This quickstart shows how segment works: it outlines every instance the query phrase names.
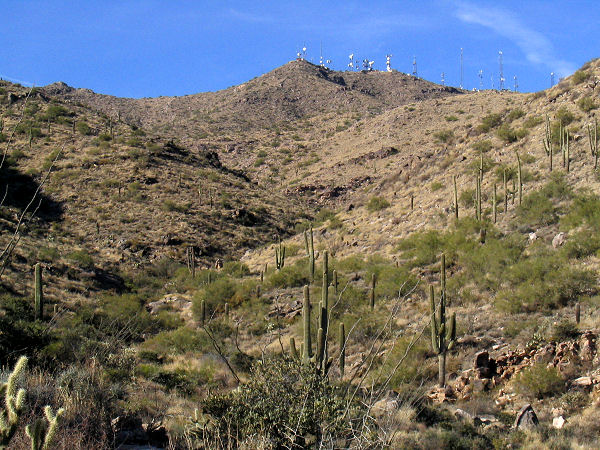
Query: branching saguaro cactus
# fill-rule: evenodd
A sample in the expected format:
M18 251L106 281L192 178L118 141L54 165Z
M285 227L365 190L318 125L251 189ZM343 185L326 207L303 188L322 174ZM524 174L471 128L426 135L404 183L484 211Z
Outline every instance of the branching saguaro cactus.
M11 440L17 429L18 423L24 406L24 402L26 393L24 389L17 390L17 385L18 381L24 373L28 362L27 357L22 356L17 362L13 370L5 383L0 384L0 395L4 395L4 410L0 410L0 449L8 448Z
M58 422L64 411L63 407L57 410L56 414L53 413L51 406L45 406L44 410L45 420L40 418L34 421L34 423L26 426L26 435L30 438L32 450L49 450L58 428Z
M304 232L305 247L309 260L309 279L311 283L314 281L315 263L314 243L313 238L313 230L311 225L309 229L309 232L305 231Z
M596 119L594 119L594 124L592 129L591 123L587 125L588 137L591 154L594 158L594 170L596 170L598 165L598 160L599 156L598 152L597 135L597 130L598 128Z
M284 266L285 262L285 255L286 251L285 246L283 246L280 237L279 239L278 246L275 247L275 262L276 268L277 270L281 270Z
M43 316L44 302L43 295L42 272L42 267L39 262L34 265L34 272L35 290L34 294L35 300L35 308L34 306L35 319L39 320L43 320Z
M452 349L456 341L456 318L453 312L448 325L446 318L446 284L445 261L445 255L442 253L441 262L441 295L439 304L439 308L436 309L434 287L430 286L431 325L431 332L432 348L434 352L438 354L438 362L439 366L438 381L440 387L444 387L446 379L446 356L448 351Z

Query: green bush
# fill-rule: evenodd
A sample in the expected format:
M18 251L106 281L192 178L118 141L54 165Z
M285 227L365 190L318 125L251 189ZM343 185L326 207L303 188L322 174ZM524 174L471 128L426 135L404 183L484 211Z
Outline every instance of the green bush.
M518 108L516 109L511 111L507 116L507 120L510 122L511 122L525 116L525 112L520 108Z
M431 184L430 187L431 192L434 192L439 190L443 188L444 186L444 184L440 182L436 181Z
M542 124L544 122L544 118L540 116L530 116L524 121L523 126L525 128L533 128L538 125Z
M308 448L311 444L310 437L322 439L326 442L346 435L349 429L349 421L363 415L366 409L355 401L351 406L349 415L342 414L346 406L346 401L341 390L330 384L326 378L321 376L309 365L301 364L294 360L274 358L256 363L251 372L249 381L230 393L210 396L200 404L205 417L193 423L192 434L198 440L218 441L226 447L237 447L240 441L248 439L255 443L264 439L276 448L291 447Z
M582 70L578 70L572 75L571 80L573 85L575 85L580 84L584 82L590 77L590 73Z
M167 331L162 331L146 340L141 347L143 351L147 352L151 351L163 356L177 355L194 352L194 353L207 351L211 349L211 343L206 333L202 330L193 329L187 326L183 326L175 330Z
M78 250L70 253L67 258L74 262L80 267L84 269L89 269L87 270L93 269L95 265L93 257L85 250Z
M441 130L433 134L433 136L437 142L441 143L450 144L454 139L454 132L451 130L445 129L447 130Z
M294 263L293 265L286 265L280 270L271 272L268 276L266 282L267 286L274 288L279 288L283 287L287 288L292 287L299 287L309 283L309 267L307 258L302 258ZM319 272L317 266L315 269L315 276Z
M559 217L556 209L551 199L546 196L542 191L536 191L526 195L523 199L522 204L518 206L517 211L518 220L521 224L534 227L545 226L557 223Z
M476 128L482 133L487 133L492 129L498 127L502 122L502 115L498 113L493 113L486 116L482 119L481 124Z
M76 125L76 130L81 134L85 136L90 135L92 134L92 130L88 124L84 121L78 121Z
M217 279L209 284L206 285L195 294L193 298L193 310L196 315L200 315L201 302L205 301L208 316L215 310L224 308L224 304L231 301L232 298L236 292L237 285L235 281L228 276Z
M582 98L578 100L577 104L580 109L585 112L588 112L592 110L597 108L598 106L592 97L582 97Z
M525 128L515 129L511 128L509 124L505 123L499 127L496 133L498 137L506 143L512 143L524 137L528 134L527 130Z
M546 363L538 363L525 369L516 376L515 381L515 387L518 393L536 399L541 399L545 397L554 396L565 391L565 383L559 371L553 367L546 367Z
M551 339L557 342L560 342L577 338L580 334L576 324L572 321L566 320L561 320L560 322L556 323L553 327Z
M389 201L382 197L376 196L372 196L367 204L367 208L369 212L373 213L384 209L389 207L390 205Z
M555 115L556 119L560 125L561 123L563 127L564 127L568 125L574 121L575 119L575 115L568 110L565 106L561 106L557 111ZM558 134L560 133L555 133Z
M493 145L491 141L487 139L476 142L472 146L472 148L479 153L486 153L490 151L493 147Z

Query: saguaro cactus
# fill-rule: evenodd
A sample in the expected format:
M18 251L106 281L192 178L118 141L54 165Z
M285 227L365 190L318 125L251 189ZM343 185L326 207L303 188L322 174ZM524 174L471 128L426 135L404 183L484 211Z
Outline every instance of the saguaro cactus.
M279 239L278 246L275 247L275 262L276 268L277 270L281 270L284 266L285 262L285 254L286 250L284 245L283 247L280 237Z
M39 320L43 320L43 316L44 302L43 295L42 272L42 267L39 262L34 265L34 272L35 290L34 295L35 305L34 309L35 319Z
M444 387L446 378L446 357L448 350L452 349L456 341L456 318L453 312L449 324L447 324L446 315L446 302L445 255L442 253L441 262L441 295L439 304L439 308L436 309L434 287L430 286L431 325L431 332L432 348L438 355L439 372L438 373L438 382L440 387Z
M375 294L376 280L376 276L373 272L371 279L371 287L369 292L370 296L370 304L371 310L373 310L375 305Z
M522 178L522 172L521 161L518 152L514 152L516 153L517 163L518 190L519 198L519 206L522 202L522 189L523 185Z
M545 134L543 140L544 148L549 158L549 171L552 172L553 168L553 148L552 135L549 117L546 114Z
M206 305L205 300L203 300L201 301L200 312L200 321L202 326L204 326L206 321Z
M315 263L314 248L313 233L312 224L309 229L309 233L306 231L304 231L305 246L306 250L309 260L309 278L312 283L314 281Z
M458 195L457 184L456 175L453 176L454 194L454 200L455 218L457 219L459 218L459 214Z
M598 165L598 160L599 156L598 153L597 132L597 128L598 128L596 119L594 119L594 125L592 129L591 124L587 124L588 137L590 148L591 154L594 158L594 170L596 170Z
M302 311L303 321L303 354L302 356L303 362L308 363L312 356L311 328L310 313L311 308L309 286L305 285L303 290L304 296L303 307Z

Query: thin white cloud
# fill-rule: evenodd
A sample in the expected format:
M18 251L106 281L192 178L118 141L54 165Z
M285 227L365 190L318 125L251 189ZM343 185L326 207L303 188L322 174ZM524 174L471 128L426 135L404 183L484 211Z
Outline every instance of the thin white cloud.
M9 77L2 74L0 74L0 78L11 82L20 84L26 86L34 86L34 83L31 82L18 79Z
M541 33L528 27L516 17L507 11L497 8L483 7L468 3L459 3L455 14L457 18L464 22L483 26L512 41L522 50L528 61L534 64L542 64L562 77L572 74L576 69L576 65L571 62L556 57L553 46L549 39Z

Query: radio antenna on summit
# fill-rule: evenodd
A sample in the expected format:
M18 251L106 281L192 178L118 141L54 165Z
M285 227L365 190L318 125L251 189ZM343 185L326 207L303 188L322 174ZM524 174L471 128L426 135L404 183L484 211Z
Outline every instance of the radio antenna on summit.
M441 82L442 86L445 86L445 74L443 71L441 74Z
M348 66L352 71L354 68L354 64L353 57L354 59L354 54L350 54L349 57L350 62L349 62Z
M514 80L514 92L518 92L518 86L519 88L518 81L516 74L513 78Z
M413 61L413 71L412 75L415 77L418 77L417 66L416 56L414 56Z
M480 69L479 72L478 77L479 75L479 89L482 90L483 90L483 70Z
M463 78L464 74L463 65L463 48L460 48L460 88L463 89Z
M554 85L554 72L551 72L550 75L550 87L553 87Z
M302 51L303 53L303 59L306 59L306 54L307 48L304 44Z
M323 61L322 46L322 41L320 41L320 61L319 65L322 67L324 67Z
M503 52L499 50L499 73L500 77L499 84L499 89L501 92L504 88L504 82L505 80L503 72Z
M392 54L388 54L387 56L386 54L386 66L387 72L392 72L391 65L391 57L393 56Z

